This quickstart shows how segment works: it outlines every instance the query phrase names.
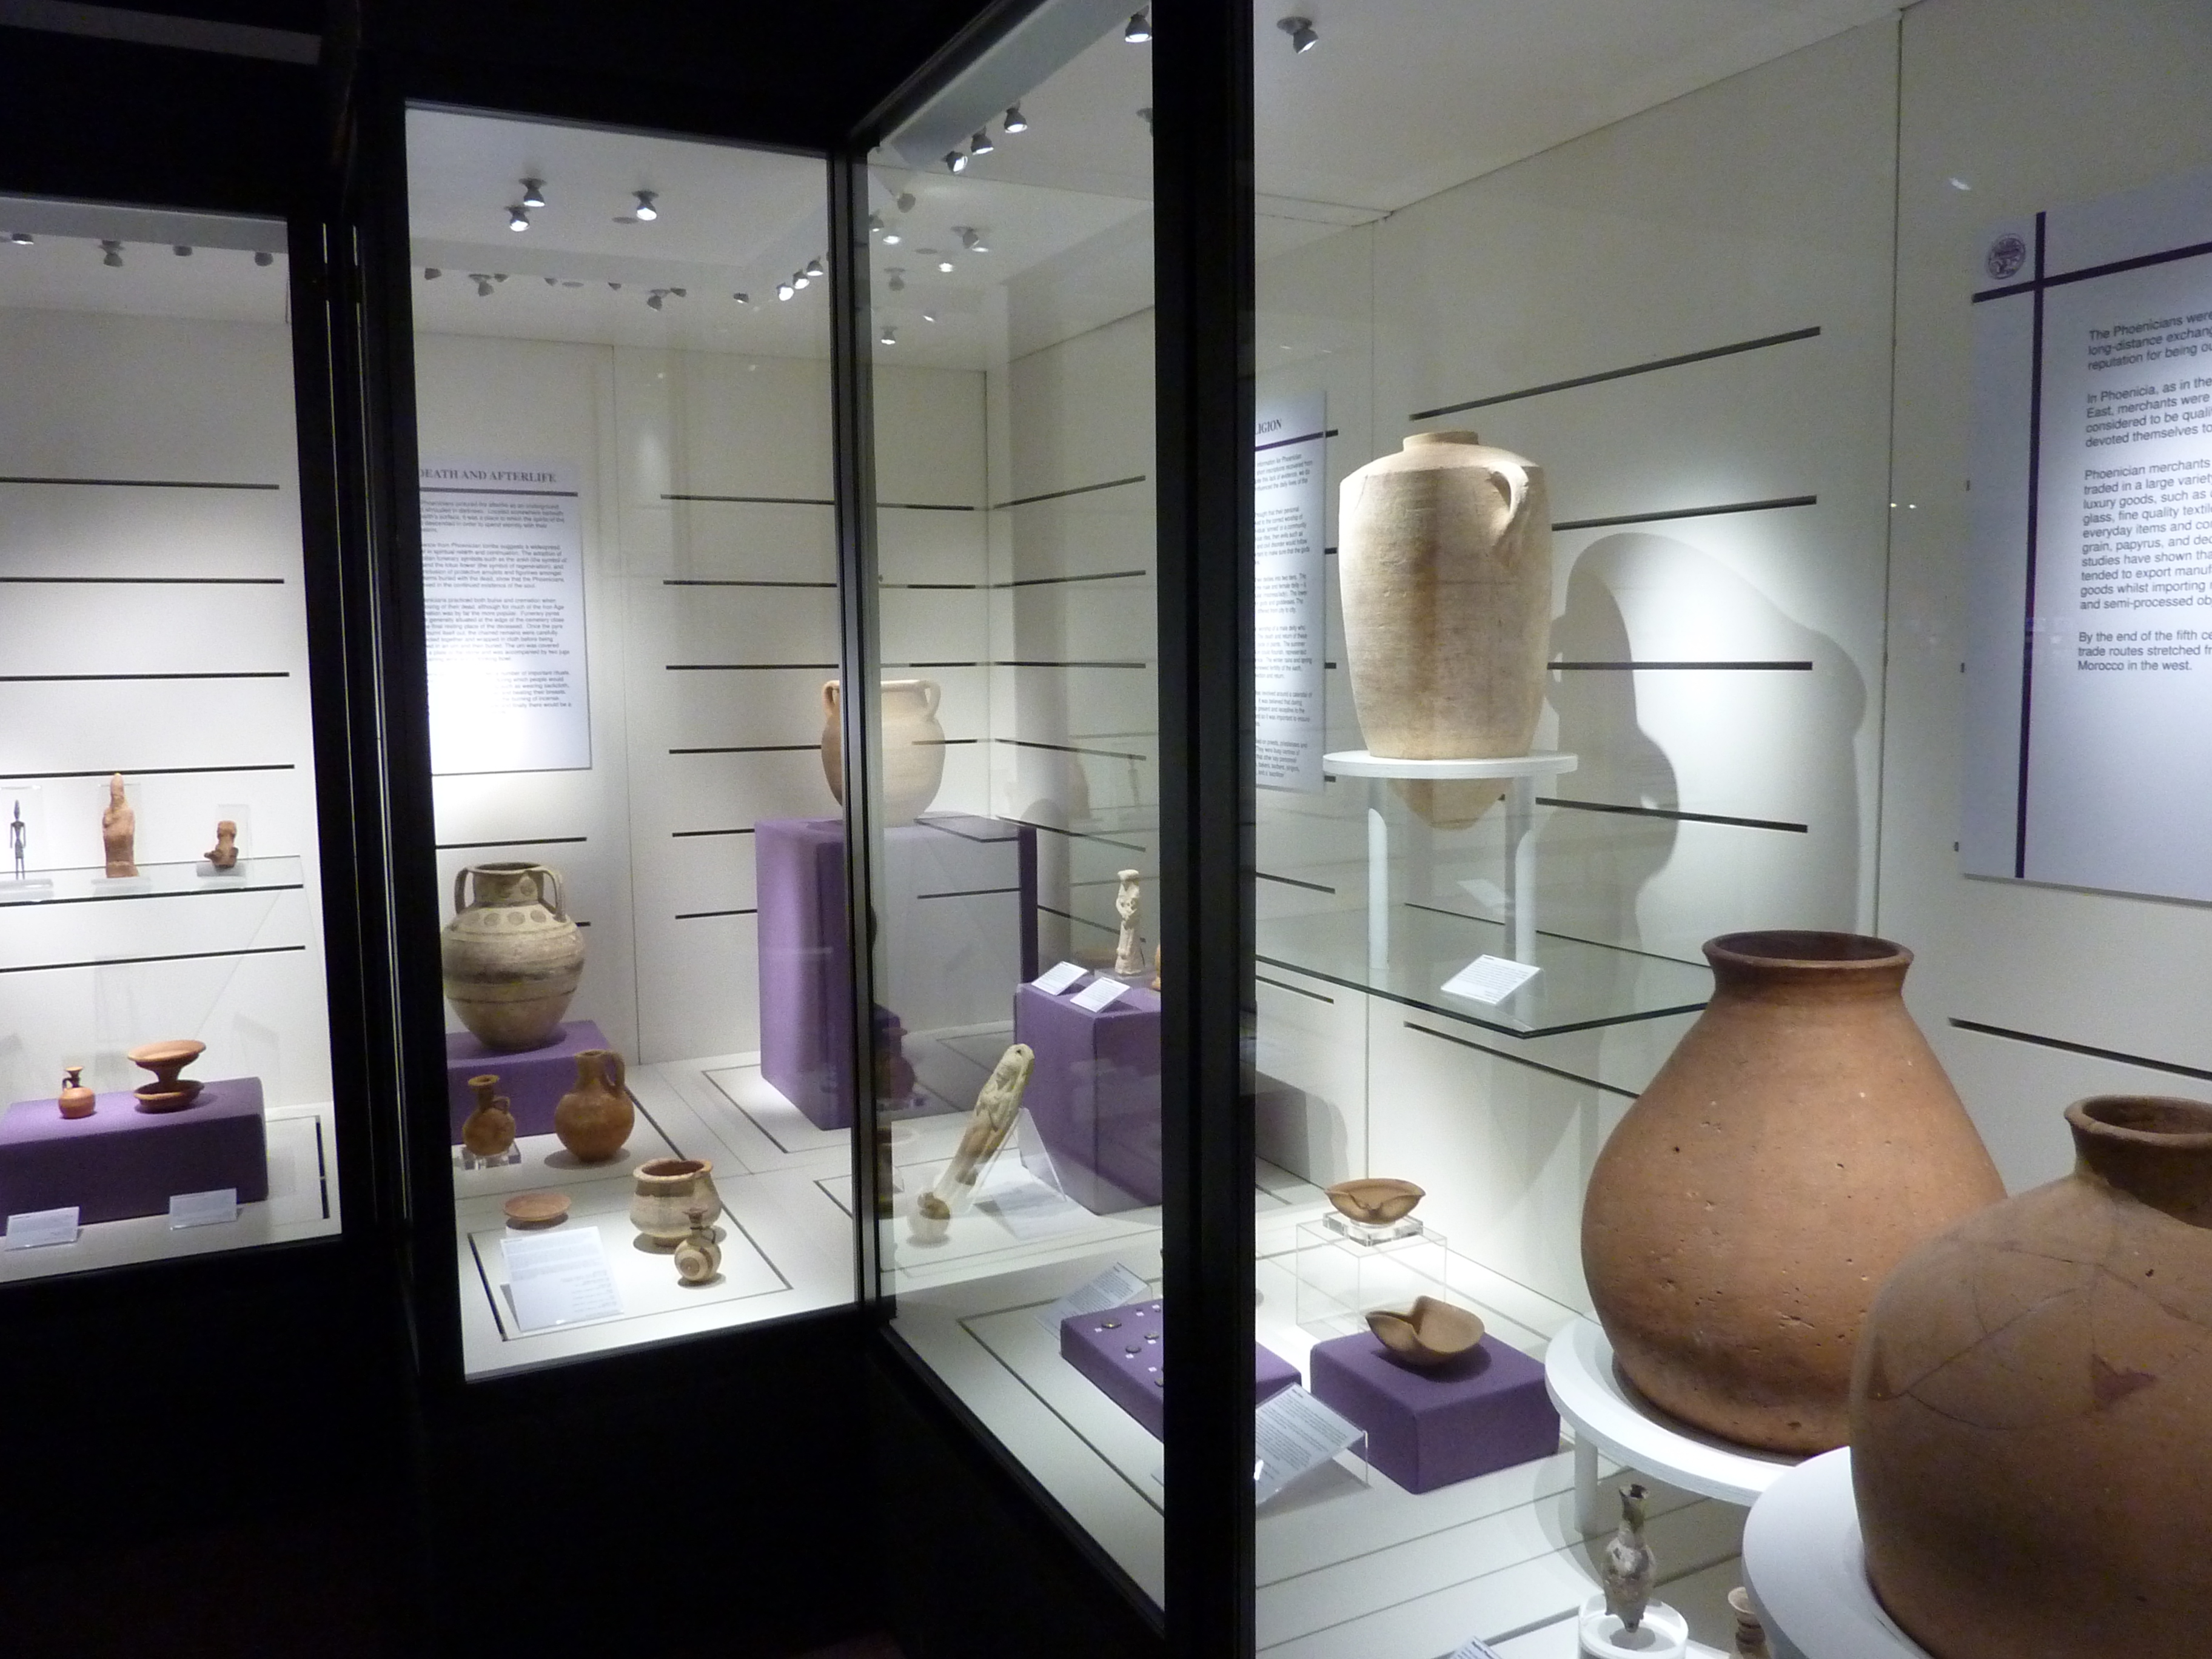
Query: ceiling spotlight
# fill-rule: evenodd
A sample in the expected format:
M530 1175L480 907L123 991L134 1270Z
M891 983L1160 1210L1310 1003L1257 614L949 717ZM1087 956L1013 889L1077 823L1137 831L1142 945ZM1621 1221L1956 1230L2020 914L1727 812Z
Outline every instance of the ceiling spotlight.
M10 243L20 246L32 246L35 239L31 234L20 232L10 233L8 239Z
M1010 135L1018 134L1026 131L1030 125L1018 106L1015 105L1006 108L1004 121L1004 131Z
M979 130L971 135L970 144L970 155L980 155L993 153L996 147L985 130Z
M647 307L657 312L662 310L668 290L657 289L648 295L647 301Z
M1126 43L1142 44L1151 41L1152 35L1148 8L1132 14L1126 25L1123 38Z
M902 234L894 228L884 231L883 240L886 246L898 246L903 240Z
M925 323L934 324L938 319L935 313L925 311L922 314L922 319Z
M985 253L990 251L979 231L971 227L956 227L952 228L961 239L964 249L968 252L976 253Z
M434 267L426 267L423 273L425 280L436 280L443 275L441 268Z
M185 245L173 245L172 252L178 257L190 257L194 251L191 246Z
M896 328L890 325L885 325L879 337L879 343L885 346L894 346L896 343Z
M793 298L796 290L789 281L778 283L776 293L778 300L787 301Z
M1153 131L1154 118L1154 112L1152 106L1145 106L1138 109L1137 113L1147 126L1148 134Z
M880 213L872 211L868 216L867 227L871 234L881 234L886 227Z
M896 198L897 208L902 213L911 213L915 204L915 198L909 192L902 191Z
M619 291L622 286L620 281L609 281L607 284L611 291Z
M949 172L957 175L964 172L969 163L968 155L957 150L946 152L943 160Z
M1277 27L1289 36L1294 53L1303 53L1311 49L1317 42L1318 38L1310 19L1301 16L1289 16L1278 20Z
M469 280L476 283L477 297L487 297L493 292L494 283L490 276L482 273L470 273Z
M526 208L542 208L547 204L543 193L544 180L534 178L525 178L520 181L524 188L524 192L521 198L521 205Z
M256 252L253 256L254 264L258 266L264 268L273 264L275 258L274 253L264 250Z
M527 209L521 204L509 206L508 228L512 231L520 233L528 230L531 222Z
M654 221L659 216L656 206L657 191L647 190L635 191L636 204L633 216L638 221L648 222Z
M940 259L937 268L940 273L950 274L955 270L955 264L951 259Z
M902 292L907 286L904 275L904 268L887 268L887 288L893 292Z
M547 276L543 278L545 284L549 286L557 286L560 281L556 276Z
M122 252L123 245L119 240L104 240L99 243L103 253L103 265L109 267L120 267L123 264Z
M732 296L733 301L741 305L748 306L751 303L749 294L745 292L734 292Z
M810 285L812 279L803 270L794 273L791 279L791 284L794 290L803 289Z
M818 279L823 277L826 274L819 257L809 260L804 270L804 275L811 279Z

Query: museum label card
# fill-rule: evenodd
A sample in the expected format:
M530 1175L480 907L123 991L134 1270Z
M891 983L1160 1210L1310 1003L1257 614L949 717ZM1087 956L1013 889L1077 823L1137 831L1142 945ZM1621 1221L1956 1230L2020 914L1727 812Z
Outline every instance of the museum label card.
M239 1215L239 1201L235 1188L171 1195L168 1211L168 1224L172 1230L236 1221Z
M1449 1656L1448 1659L1498 1659L1494 1650L1479 1638L1471 1638Z
M38 1248L50 1245L74 1243L79 1234L79 1207L75 1206L50 1210L13 1213L9 1216L3 1247L9 1250Z
M1254 1476L1255 1504L1264 1504L1294 1480L1335 1456L1361 1437L1363 1431L1302 1388L1294 1385L1270 1398L1255 1410L1255 1445L1257 1456Z
M501 1247L508 1274L511 1300L519 1327L525 1332L616 1316L622 1310L597 1230L589 1226L556 1231L535 1237L502 1238Z
M1445 993L1492 1005L1501 1002L1540 973L1539 967L1486 954L1449 979L1441 988Z
M1036 1316L1038 1324L1056 1338L1062 1322L1070 1316L1094 1313L1142 1299L1150 1294L1147 1281L1124 1264L1117 1263Z
M1069 1000L1071 1005L1095 1012L1103 1010L1121 997L1128 988L1123 981L1101 976Z
M1049 994L1057 995L1084 977L1087 970L1078 965L1063 960L1042 974L1032 983L1036 988Z

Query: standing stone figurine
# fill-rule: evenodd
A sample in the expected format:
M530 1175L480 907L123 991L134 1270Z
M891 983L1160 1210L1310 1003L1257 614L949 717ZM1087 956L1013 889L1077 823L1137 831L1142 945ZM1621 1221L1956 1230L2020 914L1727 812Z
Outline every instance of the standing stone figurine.
M1633 1633L1639 1628L1655 1578L1656 1559L1644 1538L1646 1488L1638 1483L1620 1489L1622 1518L1617 1531L1606 1547L1602 1566L1603 1587L1607 1612L1620 1620L1625 1632Z
M238 858L236 845L237 825L234 820L218 820L216 827L216 844L204 854L210 865L217 870L229 870L235 866Z
M1142 975L1146 966L1139 936L1139 921L1141 904L1140 872L1135 869L1123 869L1117 873L1120 884L1115 902L1115 910L1121 921L1113 971L1118 975Z
M915 1239L927 1243L942 1241L952 1214L969 1206L984 1164L998 1151L1014 1126L1035 1060L1034 1051L1024 1043L1009 1045L982 1087L955 1153L932 1188L917 1200L911 1228Z
M21 816L20 800L14 804L9 834L14 880L20 881L26 879L27 829Z
M102 813L101 831L106 859L105 873L108 878L131 878L139 874L135 860L135 811L126 798L124 777L118 771L111 776L109 804Z

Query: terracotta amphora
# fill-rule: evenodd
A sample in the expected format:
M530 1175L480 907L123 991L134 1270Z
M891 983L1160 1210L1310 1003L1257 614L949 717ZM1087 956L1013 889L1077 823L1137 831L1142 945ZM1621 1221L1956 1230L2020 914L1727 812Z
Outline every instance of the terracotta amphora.
M2103 1097L2081 1100L2065 1112L2077 1153L2073 1174L1975 1214L1913 1254L1883 1285L1860 1345L1851 1398L1852 1469L1869 1579L1891 1615L1938 1659L2107 1659L2212 1652L2205 1623L2212 1601L2212 1105L2173 1097Z
M1346 478L1339 496L1340 577L1349 674L1366 748L1376 757L1421 759L1503 757L1528 753L1542 709L1553 593L1553 550L1547 494L1541 468L1465 430L1409 434L1400 453L1375 459ZM1437 827L1465 826L1504 794L1504 784L1488 781L1415 782L1397 786L1407 802Z
M441 944L445 994L467 1030L490 1049L514 1051L544 1046L560 1037L562 1017L580 982L586 952L580 932L564 909L561 874L551 868L527 862L495 862L465 866L454 876L453 916L442 931Z
M574 1089L560 1098L555 1111L555 1131L563 1147L584 1163L605 1162L619 1156L635 1124L635 1108L625 1089L626 1070L622 1056L613 1050L586 1049L576 1054L577 1082Z
M884 821L890 825L909 823L933 801L942 782L945 738L937 718L942 688L933 680L917 678L881 682L881 738ZM825 718L821 743L822 762L830 792L841 805L844 803L840 682L829 680L822 688Z
M2004 1194L1996 1169L1942 1066L1900 999L1911 953L1890 941L1842 933L1766 932L1723 935L1703 947L1717 980L1711 1003L1613 1133L1594 1167L1582 1217L1583 1261L1591 1298L1625 1375L1662 1409L1721 1437L1770 1450L1811 1454L1844 1443L1851 1364L1864 1317L1883 1279L1912 1249Z

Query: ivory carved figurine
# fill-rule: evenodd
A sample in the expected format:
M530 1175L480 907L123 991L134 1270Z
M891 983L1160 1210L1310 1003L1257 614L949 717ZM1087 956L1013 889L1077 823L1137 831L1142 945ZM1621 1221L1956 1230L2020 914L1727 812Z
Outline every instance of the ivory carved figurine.
M981 1091L957 1150L938 1180L917 1200L910 1227L916 1243L942 1242L952 1216L969 1207L984 1166L999 1150L1014 1126L1035 1061L1034 1051L1024 1043L1009 1045Z
M1140 872L1133 868L1118 872L1119 887L1114 904L1121 924L1113 971L1118 975L1141 975L1146 967L1138 931L1141 906Z
M102 813L101 830L105 856L105 874L110 878L134 878L140 873L135 862L135 811L126 798L124 778L118 771L111 777L109 803Z

